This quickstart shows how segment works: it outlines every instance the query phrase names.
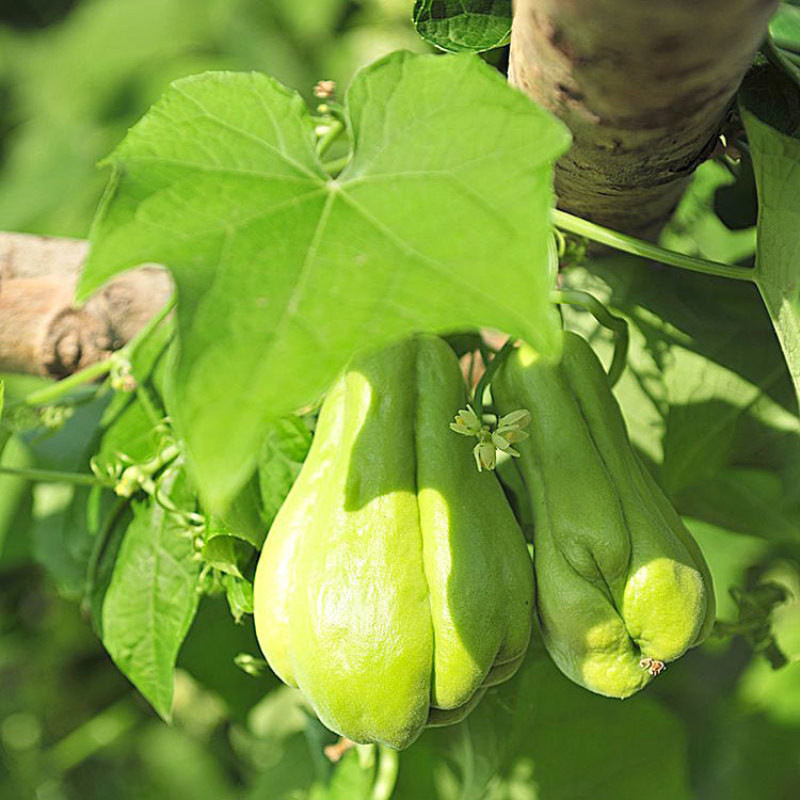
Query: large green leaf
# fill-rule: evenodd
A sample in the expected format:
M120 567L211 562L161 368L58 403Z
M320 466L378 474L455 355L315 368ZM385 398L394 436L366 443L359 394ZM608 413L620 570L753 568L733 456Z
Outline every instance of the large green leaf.
M772 43L777 50L785 69L794 76L795 80L800 83L800 9L796 5L783 2L778 8L775 14L770 21L769 28Z
M173 688L173 672L178 651L194 617L198 603L197 580L200 562L196 559L192 538L173 514L151 499L133 501L133 518L125 533L102 605L102 641L115 662L165 720L170 717ZM173 505L190 511L194 496L181 472L174 471L163 482L162 490Z
M640 259L615 257L591 263L591 269L573 269L565 272L566 285L593 293L628 319L631 339L628 366L615 389L633 441L681 512L732 530L777 540L798 539L800 530L800 420L794 412L794 398L778 342L758 293L753 285L652 267ZM612 350L611 336L586 313L564 310L569 325L586 335L607 364Z
M800 86L787 78L781 71L770 65L764 65L749 76L740 95L740 107L753 157L759 204L756 280L780 340L797 393L800 398L800 238L797 233L800 229Z
M277 420L270 426L264 439L258 462L258 476L265 529L269 528L299 473L311 443L311 433L301 418L294 416Z
M646 692L622 702L589 693L563 676L538 644L534 643L518 676L506 685L490 691L475 711L459 725L424 734L415 748L429 749L444 759L435 762L434 778L439 800L509 800L514 797L535 800L595 800L602 798L629 800L645 796L656 800L684 800L689 797L684 736L677 719ZM399 800L405 800L420 796L411 783L405 783L401 768ZM658 780L654 780L653 764L658 763Z
M416 0L412 18L417 32L428 42L444 50L452 52L469 51L480 52L507 44L510 37L512 18L512 0Z
M346 94L353 145L351 160L338 179L329 178L315 151L312 119L299 97L259 74L212 73L176 82L110 157L115 173L92 235L93 246L80 286L82 298L117 272L148 260L167 264L177 281L180 344L171 412L185 437L190 463L212 508L228 500L253 470L266 425L316 398L357 349L377 347L417 330L446 331L488 324L524 338L548 357L558 354L561 334L548 299L553 280L546 257L550 225L552 163L567 147L570 137L563 125L507 85L500 75L473 56L434 57L397 53L360 72Z

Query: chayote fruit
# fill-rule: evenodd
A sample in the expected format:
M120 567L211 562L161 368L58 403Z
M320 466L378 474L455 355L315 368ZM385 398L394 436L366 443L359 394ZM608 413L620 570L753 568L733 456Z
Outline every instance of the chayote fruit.
M705 638L714 622L715 604L710 573L700 550L677 514L631 446L619 407L600 363L585 339L567 332L562 361L557 365L543 363L527 345L514 351L492 382L493 397L500 413L523 407L531 411L530 438L517 445L522 457L517 461L531 496L535 519L535 562L537 611L545 644L558 667L573 681L601 695L624 698L639 690L668 663Z
M524 539L495 475L476 471L469 440L448 430L454 414L464 405L465 389L456 357L446 343L433 336L413 338L352 365L332 388L323 405L311 449L302 470L269 533L259 561L255 580L254 611L258 641L271 667L284 682L300 688L327 727L357 742L379 742L398 749L410 745L426 724L446 724L462 718L477 703L485 688L509 678L519 666L529 642L533 597L533 569Z

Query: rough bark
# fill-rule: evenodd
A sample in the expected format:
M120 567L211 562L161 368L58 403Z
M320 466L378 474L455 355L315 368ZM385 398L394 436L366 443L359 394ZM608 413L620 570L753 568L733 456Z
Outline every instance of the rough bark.
M769 18L779 4L775 0L515 0L510 71L511 81L562 119L574 133L573 147L557 166L556 188L561 208L604 225L643 236L654 236L676 205L693 171L715 146L731 100L766 31Z
M103 358L126 343L168 300L172 291L171 279L163 268L149 265L124 274L111 281L82 307L75 307L73 299L78 273L88 251L88 243L76 240L18 234L0 233L0 370L61 378Z

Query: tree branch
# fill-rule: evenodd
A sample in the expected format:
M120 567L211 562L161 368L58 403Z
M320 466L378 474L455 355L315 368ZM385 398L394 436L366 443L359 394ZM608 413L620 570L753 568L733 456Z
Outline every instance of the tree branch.
M652 238L674 209L692 173L714 147L731 100L765 33L778 0L516 0L513 23L510 80L564 121L574 134L574 145L557 166L556 185L560 208L611 228Z
M121 275L108 283L82 307L74 306L73 299L78 273L88 250L88 242L76 240L0 232L0 370L61 378L104 358L130 340L145 323L164 306L172 292L172 284L167 271L155 265L148 265Z

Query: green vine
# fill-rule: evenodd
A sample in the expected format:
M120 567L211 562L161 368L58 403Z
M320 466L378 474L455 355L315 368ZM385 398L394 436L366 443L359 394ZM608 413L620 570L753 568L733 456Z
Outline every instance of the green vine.
M380 746L379 751L378 766L377 773L372 793L371 800L390 800L394 792L399 768L399 759L397 751L384 746Z
M80 473L40 469L33 468L11 467L0 465L0 473L32 481L56 483L68 483L79 485L100 486L105 485L102 479L91 473Z
M755 273L753 269L703 259L672 251L623 233L615 231L555 208L552 219L555 225L561 229L624 252L644 258L698 273L737 280L755 281Z
M553 291L552 298L554 303L561 304L567 304L582 307L594 316L598 323L615 333L615 341L613 357L608 372L609 381L612 387L617 383L626 366L629 343L629 333L627 321L611 313L607 307L591 294L584 291L568 289L562 289Z

